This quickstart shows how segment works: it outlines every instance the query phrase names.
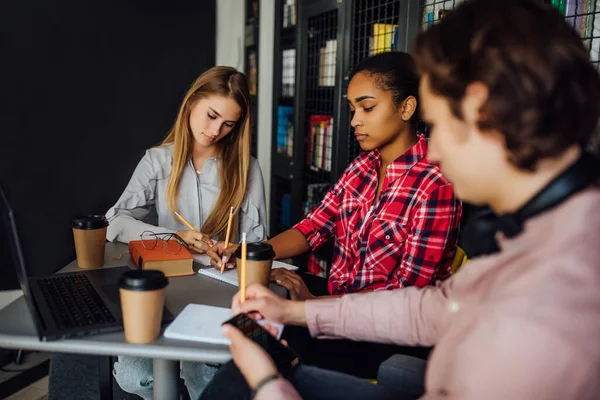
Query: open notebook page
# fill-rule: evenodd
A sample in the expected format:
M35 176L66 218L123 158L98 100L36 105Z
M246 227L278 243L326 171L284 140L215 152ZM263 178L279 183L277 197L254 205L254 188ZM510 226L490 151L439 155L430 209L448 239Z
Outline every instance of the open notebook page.
M221 325L226 321L232 318L232 313L230 308L225 308L196 304L189 304L184 309L167 328L164 333L164 337L172 339L195 341L209 343L229 345L230 341L221 333ZM280 339L283 329L283 325L270 322L268 323L278 329L278 335L277 339ZM265 320L256 321L260 326L268 322Z
M222 275L221 272L210 265L210 258L205 254L194 254L195 262L199 263L203 267L197 271L198 273L212 278L229 284L234 286L239 287L237 272L237 269L225 270ZM284 268L290 270L297 270L298 267L278 261L273 261L272 268Z

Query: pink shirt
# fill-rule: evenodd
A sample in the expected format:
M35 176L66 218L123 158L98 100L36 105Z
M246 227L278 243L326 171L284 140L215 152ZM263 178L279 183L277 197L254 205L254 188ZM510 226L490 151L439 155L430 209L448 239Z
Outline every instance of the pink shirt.
M417 288L411 287L399 290L350 295L341 298L307 301L305 307L308 325L313 336L334 336L356 340L413 345L436 345L429 360L426 376L426 399L498 400L535 399L563 400L570 399L592 400L600 398L600 189L590 189L573 197L555 209L531 219L526 223L524 232L514 239L500 239L501 252L472 260L456 275L435 287ZM279 379L259 391L259 399L285 398L300 399L288 382Z

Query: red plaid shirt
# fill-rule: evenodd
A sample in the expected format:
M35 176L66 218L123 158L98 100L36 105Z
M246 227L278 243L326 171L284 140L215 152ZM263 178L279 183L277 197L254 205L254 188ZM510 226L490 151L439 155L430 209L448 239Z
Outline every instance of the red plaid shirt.
M412 286L422 287L449 276L458 236L459 221L462 211L461 203L454 197L452 187L436 165L426 159L427 141L421 135L417 143L388 166L379 199L374 203L378 182L378 174L381 164L381 157L378 150L360 154L349 166L335 185L329 191L317 209L295 226L307 239L314 251L335 235L335 248L329 280L329 290L331 294L351 293L367 289L381 290Z

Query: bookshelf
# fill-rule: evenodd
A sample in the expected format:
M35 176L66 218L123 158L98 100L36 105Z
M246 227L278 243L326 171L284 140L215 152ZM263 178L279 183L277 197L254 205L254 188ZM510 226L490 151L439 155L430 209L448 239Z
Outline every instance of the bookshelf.
M259 0L246 0L245 5L246 12L245 25L244 55L245 67L245 73L247 77L251 99L252 114L253 118L251 152L252 156L257 157L257 141L258 135L257 112L258 76L259 48L258 44L259 38Z
M564 15L566 20L580 36L588 52L588 58L600 73L600 1L596 0L539 0L542 2L551 5L556 8ZM464 0L421 0L421 27L423 31L442 18L446 12L454 8Z
M271 201L270 237L280 233L291 227L298 217L292 211L294 207L298 207L299 201L293 201L294 163L294 155L296 135L296 81L297 43L296 36L298 16L297 0L277 0L275 4L275 25L273 83L273 110L272 157L271 180L272 184Z
M588 57L597 70L600 71L600 1L594 0L552 0L546 2L557 8L564 15L566 20L580 36L588 52Z
M337 92L336 85L339 9L331 7L314 7L305 17L306 24L303 31L305 40L301 49L304 61L301 65L302 86L304 102L303 107L299 108L301 121L301 131L304 135L302 169L301 173L304 189L302 193L302 206L300 220L317 207L334 180L332 172L333 166L333 154L336 119L335 113ZM327 276L327 260L331 260L333 245L329 243L320 250L307 256L305 264L309 272L322 276Z

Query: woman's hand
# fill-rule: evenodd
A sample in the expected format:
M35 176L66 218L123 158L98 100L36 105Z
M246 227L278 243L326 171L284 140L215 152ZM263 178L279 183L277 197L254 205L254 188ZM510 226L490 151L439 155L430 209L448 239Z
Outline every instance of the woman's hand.
M240 292L235 294L232 301L232 312L235 316L240 313L246 313L258 319L263 318L275 323L299 325L303 326L306 325L306 320L303 302L287 300L279 296L267 288L257 283L254 283L247 286L246 291L246 302L240 303Z
M176 234L184 240L188 244L189 248L192 252L199 253L205 253L209 249L213 242L208 236L196 231L190 230L186 230L182 231L177 231Z
M223 259L226 264L226 269L232 269L235 265L235 257L233 257L233 254L237 249L239 245L237 244L231 244L229 247L225 248L225 242L217 242L212 248L207 251L207 255L211 258L211 265L217 269L221 269L221 265L223 261Z
M284 287L289 291L291 299L295 301L302 301L316 298L310 292L306 285L300 276L293 271L288 270L284 268L276 268L271 271L271 280Z
M264 349L245 336L240 330L229 324L224 324L222 328L223 334L231 340L230 350L234 362L244 377L250 388L255 389L258 383L265 378L271 375L277 374L277 369L272 359Z

